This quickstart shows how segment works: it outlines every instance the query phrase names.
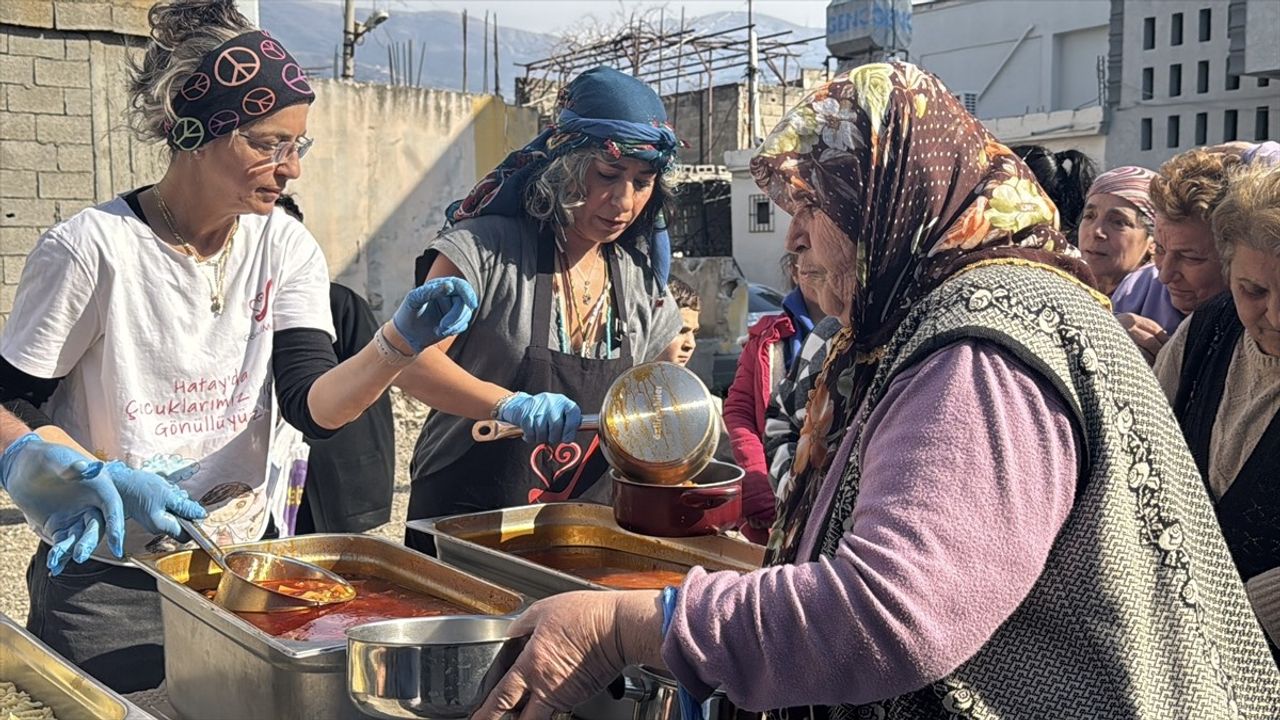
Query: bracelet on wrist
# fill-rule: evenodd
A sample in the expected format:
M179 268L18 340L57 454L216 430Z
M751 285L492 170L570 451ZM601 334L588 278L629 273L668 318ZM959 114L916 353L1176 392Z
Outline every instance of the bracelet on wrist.
M392 367L401 368L410 364L416 358L416 354L406 354L395 347L386 337L384 332L385 324L374 333L374 344L382 361Z
M492 409L490 419L499 419L501 412L510 401L516 397L519 393L513 392L501 397L495 404Z

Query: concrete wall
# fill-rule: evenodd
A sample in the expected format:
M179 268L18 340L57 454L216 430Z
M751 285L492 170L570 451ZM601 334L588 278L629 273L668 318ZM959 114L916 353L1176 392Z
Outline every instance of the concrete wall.
M978 92L977 116L984 119L1077 108L1097 100L1097 59L1107 55L1107 29L1110 6L1107 0L1046 1L1042 0L942 0L914 6L910 59L938 75L954 93Z
M1107 138L1102 132L1104 125L1104 111L1102 107L1094 106L1078 110L1065 110L1049 113L1034 113L1018 116L983 120L984 124L999 140L1010 146L1022 144L1039 144L1055 151L1074 149L1084 152L1100 167L1107 167L1108 159L1106 154Z
M1107 150L1109 166L1135 164L1155 169L1171 156L1196 146L1195 128L1197 114L1205 114L1208 145L1226 140L1227 111L1234 110L1237 118L1236 139L1251 141L1263 135L1280 139L1280 80L1274 80L1262 87L1258 78L1241 75L1238 88L1229 91L1226 67L1230 42L1227 30L1227 3L1214 0L1126 0L1117 3L1116 21L1121 42L1119 96L1109 97L1112 117ZM1178 97L1170 96L1169 78L1172 65L1181 65L1182 91ZM1171 26L1175 12L1183 15L1183 43L1177 46L1171 45ZM1209 91L1200 94L1197 87L1198 64L1203 60L1209 62ZM1199 41L1199 11L1206 8L1210 10L1210 40ZM1155 18L1154 49L1143 49L1144 19ZM1143 69L1152 68L1154 97L1142 99ZM1260 129L1255 124L1257 107L1269 107L1269 127ZM1151 149L1142 149L1142 121L1151 121ZM1169 117L1179 117L1179 138L1173 143L1168 133ZM1268 37L1270 43L1280 43L1280 34L1274 32Z
M378 317L388 318L412 285L413 261L442 225L446 206L469 191L477 179L537 133L537 111L506 106L499 97L439 90L350 83L324 80L314 82L319 99L312 109L308 132L318 140L305 162L303 177L291 185L306 216L306 223L323 248L334 279L366 296Z
M138 48L147 32L145 0L116 0L112 2L53 3L47 0L3 0L0 4L0 252L3 274L0 284L0 324L8 317L26 256L44 230L88 205L107 200L119 191L158 178L163 169L163 155L133 139L125 124L125 61L131 45Z
M772 230L751 232L751 214L753 210L753 198L764 194L752 179L749 169L749 162L754 153L752 149L725 152L724 161L732 175L731 188L731 202L734 258L749 282L768 285L781 290L787 286L779 267L779 261L785 250L785 239L791 217L770 201L773 213Z

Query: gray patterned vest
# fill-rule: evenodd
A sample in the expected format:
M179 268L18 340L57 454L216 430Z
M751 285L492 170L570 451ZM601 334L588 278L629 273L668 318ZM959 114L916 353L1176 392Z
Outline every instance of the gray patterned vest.
M862 411L863 426L895 376L942 347L962 339L984 339L1012 353L1061 393L1085 449L1078 500L1057 537L1043 573L1023 603L977 654L944 680L911 694L868 706L829 708L832 718L937 719L1125 718L1238 718L1275 720L1280 717L1280 676L1243 589L1195 465L1164 395L1134 345L1111 315L1081 284L1045 267L1017 260L979 263L945 282L920 302L893 337ZM857 498L860 461L855 451L836 497L821 545L823 554L833 555Z

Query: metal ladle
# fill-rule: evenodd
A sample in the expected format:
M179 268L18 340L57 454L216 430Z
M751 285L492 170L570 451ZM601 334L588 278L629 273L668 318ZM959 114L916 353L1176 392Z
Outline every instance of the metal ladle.
M346 602L356 597L356 590L349 582L335 573L308 562L257 551L233 551L225 554L197 523L179 518L178 522L194 541L222 570L214 601L219 605L234 612L288 612ZM332 599L317 600L294 596L263 586L262 581L321 580L342 588L341 595Z

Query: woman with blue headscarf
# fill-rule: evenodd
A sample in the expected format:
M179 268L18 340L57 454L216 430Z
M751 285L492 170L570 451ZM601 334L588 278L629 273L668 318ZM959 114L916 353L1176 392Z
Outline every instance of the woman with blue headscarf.
M418 264L419 279L454 276L469 280L481 299L470 330L423 356L398 384L434 408L419 438L411 467L413 482L409 519L592 496L592 489L606 468L594 433L578 433L583 410L597 412L612 381L627 368L656 357L680 330L680 316L665 288L670 251L659 215L670 194L663 177L676 159L677 142L659 97L643 82L605 66L582 73L561 91L557 122L481 180L466 198L450 206L445 229L429 243ZM495 418L521 426L525 437L475 445L469 435L474 419Z

